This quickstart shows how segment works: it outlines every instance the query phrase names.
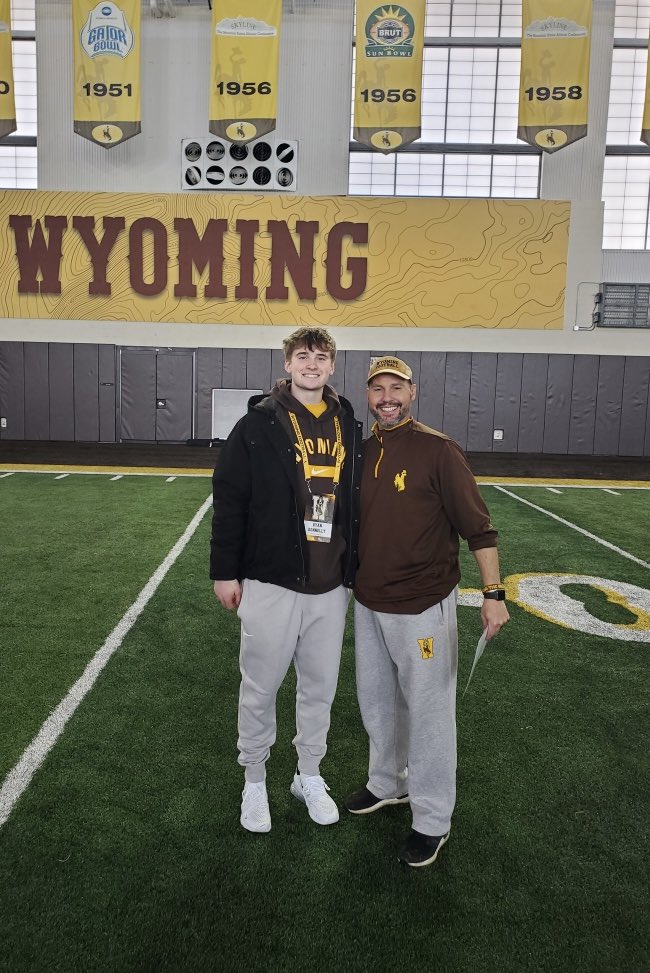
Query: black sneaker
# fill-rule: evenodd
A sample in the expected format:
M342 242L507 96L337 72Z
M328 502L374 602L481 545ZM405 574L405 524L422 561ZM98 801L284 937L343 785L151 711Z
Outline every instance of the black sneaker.
M385 806L390 805L408 803L409 799L408 794L392 798L380 798L374 795L367 787L363 787L349 796L344 802L345 808L352 813L357 814L365 814L373 812Z
M412 830L398 854L399 861L412 867L422 867L432 864L436 859L439 851L449 837L449 832L441 836L431 836L422 834L416 831Z

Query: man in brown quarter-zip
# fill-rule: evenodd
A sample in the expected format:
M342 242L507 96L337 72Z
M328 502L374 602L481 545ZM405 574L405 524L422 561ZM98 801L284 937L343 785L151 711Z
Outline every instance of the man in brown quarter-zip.
M364 446L358 567L355 584L355 626L357 689L362 718L370 740L369 784L346 799L346 808L354 814L368 814L388 804L411 803L413 828L398 855L401 862L417 867L431 864L448 838L455 801L456 773L456 738L455 705L458 646L456 610L459 569L459 537L465 539L476 560L483 584L482 625L490 640L508 620L504 588L500 581L496 531L462 450L452 439L412 419L411 409L417 393L410 368L399 358L386 357L372 361L368 378L368 404L376 423Z

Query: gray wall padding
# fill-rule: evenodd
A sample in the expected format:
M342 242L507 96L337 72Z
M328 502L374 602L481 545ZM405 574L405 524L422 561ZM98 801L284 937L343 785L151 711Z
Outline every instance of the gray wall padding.
M418 390L415 413L420 421L449 435L470 452L542 453L637 456L650 456L650 357L596 356L452 352L406 352L378 347L375 352L348 350L339 352L332 385L351 401L367 432L372 424L366 405L366 380L370 358L394 353L410 364ZM167 381L166 396L173 400L166 415L156 415L157 350L116 348L112 345L0 342L0 415L7 419L7 429L0 429L0 439L40 439L109 442L118 440L179 441L194 417L194 437L210 438L212 388L267 388L284 375L282 349L160 349L160 356L171 355L169 363L160 365L159 382ZM492 439L495 427L505 433L502 441Z

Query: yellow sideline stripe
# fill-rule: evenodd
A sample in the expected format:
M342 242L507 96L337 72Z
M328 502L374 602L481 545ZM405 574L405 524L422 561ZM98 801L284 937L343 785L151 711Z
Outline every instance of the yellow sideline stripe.
M88 466L60 464L0 464L0 471L20 473L54 473L109 474L170 476L211 476L214 468L177 468L106 466ZM619 480L563 478L507 477L476 476L477 482L483 485L515 485L542 486L553 485L558 487L625 488L650 489L650 480Z
M213 469L168 468L146 467L96 466L86 466L35 464L0 464L0 470L4 472L29 473L39 473L62 472L89 474L112 474L169 476L167 475L184 476L211 476Z
M559 487L578 487L601 488L609 487L632 488L650 488L650 480L622 480L580 479L556 477L552 478L516 477L500 477L476 476L477 482L484 485L519 485L542 486L553 485Z

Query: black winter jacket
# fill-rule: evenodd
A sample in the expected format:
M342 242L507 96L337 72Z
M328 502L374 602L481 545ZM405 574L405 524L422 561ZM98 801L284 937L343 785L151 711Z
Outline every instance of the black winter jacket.
M301 467L296 464L294 447L278 416L279 404L266 394L251 397L246 415L237 423L220 451L213 477L214 512L212 522L210 576L211 580L230 580L246 578L293 588L307 583L309 555L303 517L299 510L297 476L301 475ZM335 519L346 541L343 569L343 584L348 587L353 586L357 563L362 425L354 419L352 407L346 399L339 397L341 408L340 416L346 458L337 495Z

